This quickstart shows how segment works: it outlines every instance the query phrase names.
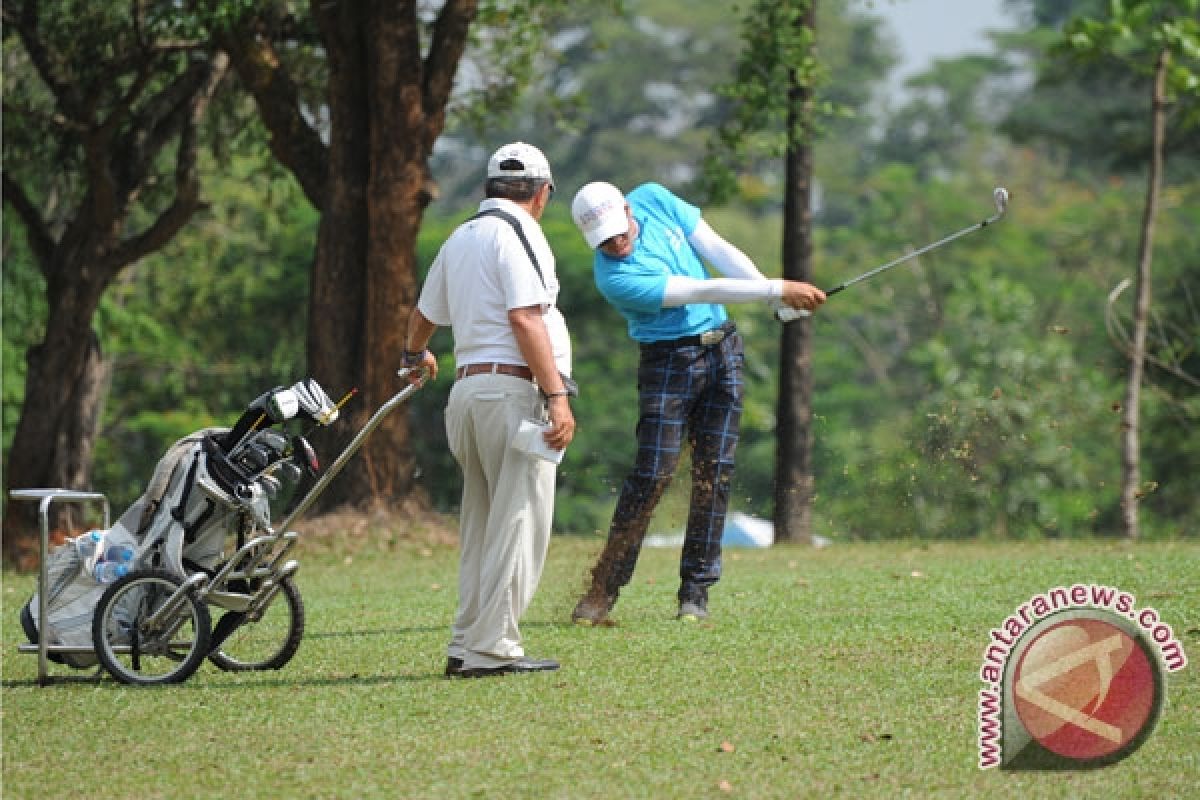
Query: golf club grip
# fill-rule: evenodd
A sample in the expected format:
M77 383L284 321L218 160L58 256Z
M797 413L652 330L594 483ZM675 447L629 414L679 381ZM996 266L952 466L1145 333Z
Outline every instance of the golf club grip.
M783 306L775 310L774 315L777 320L785 323L811 316L811 312L803 309L796 309L789 306Z
M827 298L847 288L848 284L844 283L842 284L824 291Z

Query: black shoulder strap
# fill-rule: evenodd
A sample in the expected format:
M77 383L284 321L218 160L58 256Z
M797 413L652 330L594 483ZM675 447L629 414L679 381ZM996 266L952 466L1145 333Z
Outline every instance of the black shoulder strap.
M502 210L493 208L484 210L473 216L471 220L477 219L484 216L494 216L507 222L514 230L525 250L545 289L546 287L544 277L533 250L518 220L510 214Z

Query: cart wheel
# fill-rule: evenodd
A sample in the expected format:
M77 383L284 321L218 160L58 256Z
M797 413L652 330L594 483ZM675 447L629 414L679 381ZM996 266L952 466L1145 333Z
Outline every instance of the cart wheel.
M291 578L285 578L280 584L280 591L274 596L269 605L255 616L228 612L218 621L214 639L225 633L222 628L228 625L237 625L216 647L209 657L213 664L226 671L277 670L289 662L299 648L305 627L305 612L300 592Z
M93 641L96 654L103 666L121 683L151 685L183 682L197 670L207 654L212 621L207 607L191 590L177 594L182 584L181 579L162 569L138 569L130 572L107 588L96 607L93 620Z

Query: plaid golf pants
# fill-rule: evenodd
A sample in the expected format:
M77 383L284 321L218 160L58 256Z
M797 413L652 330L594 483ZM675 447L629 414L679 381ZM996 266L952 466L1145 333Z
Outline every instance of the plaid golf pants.
M743 342L735 330L716 345L656 343L642 346L638 374L640 412L637 430L638 449L635 464L623 483L604 552L593 570L593 586L613 598L630 581L651 516L677 468L685 438L692 448L691 497L680 567L680 600L707 597L707 588L719 580L721 569L721 541L728 504L744 394L742 375L744 365Z

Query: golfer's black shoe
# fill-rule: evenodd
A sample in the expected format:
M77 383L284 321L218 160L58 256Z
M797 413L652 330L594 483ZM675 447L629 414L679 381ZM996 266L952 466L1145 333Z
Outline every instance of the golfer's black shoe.
M463 665L463 659L452 657L448 657L444 672L445 677L458 677L461 673Z
M559 670L560 664L556 661L547 659L543 660L521 658L502 666L491 668L466 668L459 671L458 676L465 678L476 678L512 674Z
M709 615L707 608L707 589L703 587L686 586L681 588L678 594L679 606L676 620L695 621L707 619Z
M680 604L676 619L687 621L697 621L707 619L709 616L705 603L694 601L685 601Z

